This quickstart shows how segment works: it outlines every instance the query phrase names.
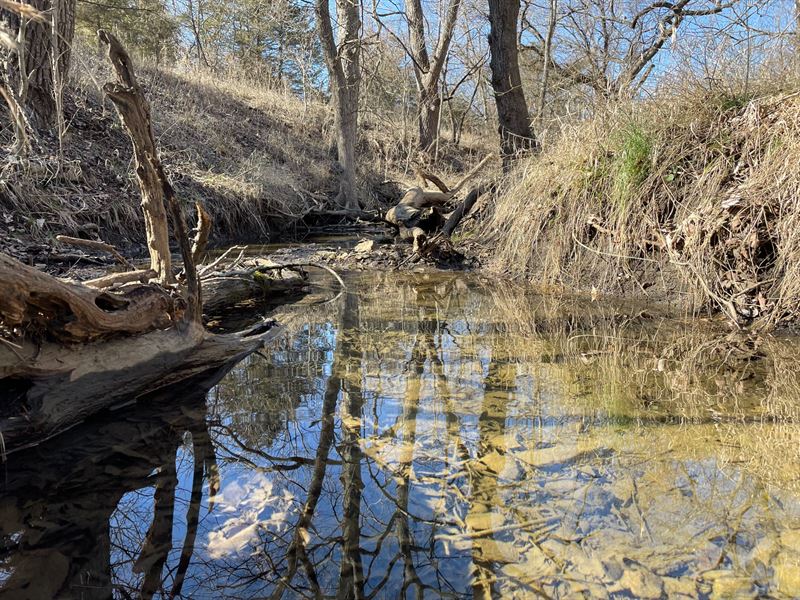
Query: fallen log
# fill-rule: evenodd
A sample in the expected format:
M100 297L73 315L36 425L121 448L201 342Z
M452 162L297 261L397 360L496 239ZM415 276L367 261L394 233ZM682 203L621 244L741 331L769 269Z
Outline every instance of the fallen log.
M48 438L73 426L99 411L132 402L143 396L171 385L233 364L262 347L279 333L279 327L270 327L266 332L251 336L244 334L213 335L197 324L192 324L188 329L180 330L174 327L141 335L70 347L59 344L39 344L26 340L19 349L0 345L0 421L0 430L6 449L14 449Z
M182 209L161 164L152 133L149 106L135 78L131 59L113 35L101 31L98 38L105 44L118 81L105 87L133 144L151 261L149 271L113 274L90 282L93 287L57 279L0 253L0 445L4 451L32 443L68 429L94 413L110 407L131 402L154 391L229 366L262 346L278 332L273 323L261 323L253 330L243 334L213 335L202 326L202 284L195 262L203 253L211 224L206 213L199 206L197 232L191 246ZM183 262L183 275L178 279L172 269L168 241L168 213ZM218 303L231 302L230 291L220 290ZM212 272L208 274L211 302L216 302ZM146 283L131 282L126 279L155 276ZM241 272L226 279L243 279Z
M289 268L265 261L256 260L247 262L240 268L234 270L214 272L202 278L204 292L203 311L206 315L218 314L229 308L255 298L279 298L301 291L307 284L308 277L306 272L299 268Z
M480 197L494 188L494 185L484 184L473 188L465 198L453 212L448 217L441 231L442 236L450 237L461 222L464 217L468 215Z

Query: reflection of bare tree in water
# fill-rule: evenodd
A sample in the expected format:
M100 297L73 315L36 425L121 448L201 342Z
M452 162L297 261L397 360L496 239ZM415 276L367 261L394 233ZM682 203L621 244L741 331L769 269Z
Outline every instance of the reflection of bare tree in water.
M177 484L177 474L176 469L177 445L172 453L167 457L156 479L154 498L154 513L153 520L142 547L141 553L133 567L134 572L143 574L144 578L141 588L142 599L149 600L162 586L161 574L169 552L172 546L172 534L175 505L175 491Z
M342 460L341 480L343 488L342 555L339 590L336 596L340 598L363 598L363 577L360 553L360 504L363 485L361 478L360 428L350 417L359 418L363 401L360 386L360 358L353 340L358 324L358 298L353 294L346 294L331 372L326 382L323 399L319 438L306 498L297 521L293 527L294 533L286 554L286 569L270 598L277 600L288 590L297 590L292 583L301 564L316 598L323 596L314 566L307 552L313 518L322 493L331 449L335 439L335 414L340 392L345 392L341 417L346 424L342 425L343 437L339 449Z
M335 357L331 374L327 380L323 398L319 440L313 465L313 469L306 499L294 529L293 537L286 556L287 567L284 576L279 580L276 588L271 597L274 600L281 598L287 589L292 589L292 583L299 566L302 565L316 597L321 597L322 594L314 567L307 553L307 544L310 538L309 532L318 502L321 497L331 448L334 441L335 413L341 387L341 380L338 371Z
M411 354L410 363L407 367L406 388L402 408L402 435L401 448L398 459L397 486L397 500L398 510L393 517L397 523L397 534L400 552L404 562L402 597L406 597L406 592L411 586L415 586L417 598L423 598L424 588L414 565L413 548L414 544L408 521L410 482L412 472L416 439L417 417L425 358L425 353L422 345L429 340L422 341L422 337L427 337L425 332L421 331L414 344ZM425 329L423 321L420 328Z
M476 460L472 464L470 470L470 493L466 523L474 535L472 557L476 570L472 587L475 598L486 599L496 597L497 591L493 589L494 580L491 555L488 551L493 544L489 530L492 526L491 520L494 509L503 506L498 490L498 478L505 464L504 451L502 440L506 430L507 405L514 388L514 367L492 355L484 379L482 409L478 419L479 436ZM483 461L488 455L493 455L497 460Z
M413 290L417 305L417 320L403 325L412 328L407 332L414 341L402 369L405 385L400 412L395 423L380 437L397 445L396 466L382 465L383 471L394 485L393 491L370 468L371 484L382 490L383 498L395 507L373 553L374 561L381 557L384 568L383 578L371 591L371 596L378 594L391 578L394 565L400 562L402 566L402 581L398 582L400 592L391 592L404 599L413 588L415 598L424 598L427 590L436 598L458 596L450 582L440 571L435 554L437 532L443 515L436 514L433 521L415 515L410 504L413 486L418 484L414 470L416 455L418 420L423 382L428 364L437 396L445 402L447 430L462 460L468 456L468 452L459 435L459 423L454 409L442 358L441 335L447 324L442 321L436 308L439 301L446 300L451 289L447 285L438 290L423 286ZM387 538L393 529L396 536L397 556L381 556ZM422 567L435 576L436 586L419 573ZM424 540L415 539L414 530L421 527L425 533Z
M219 484L215 452L211 437L208 430L207 421L204 419L190 430L192 439L193 457L194 462L190 500L186 518L186 533L172 587L169 594L170 600L180 596L188 569L192 559L199 521L202 497L203 481L209 480L209 495L213 497L218 490Z
M202 493L193 491L188 509L186 534L180 561L171 586L164 582L162 571L172 544L177 477L176 456L186 430L192 433L195 451L194 488L202 489L204 467L209 468L205 406L207 387L202 386L185 396L179 407L171 396L151 399L151 405L117 413L112 423L87 424L43 445L11 457L0 505L2 515L4 565L11 573L2 587L3 598L42 598L51 597L110 598L114 589L120 596L149 598L158 593L173 597L179 595L193 550ZM110 526L112 515L125 494L155 486L153 519L132 569L142 575L138 590L129 589L115 580L114 571L121 566L111 561L115 548ZM123 555L132 556L132 548L121 548Z
M359 323L358 312L358 298L354 293L347 293L345 300L345 306L342 322L342 329L345 333L341 341L341 353L345 361L343 382L344 396L342 415L342 439L339 449L343 462L341 476L343 505L342 524L342 553L339 588L337 592L337 600L359 600L364 597L364 577L361 550L361 499L364 486L361 473L362 452L360 447L361 431L361 413L364 402L362 390L362 359L359 347L352 337L358 330Z
M418 518L411 509L417 418L426 363L430 365L438 391L444 393L447 383L437 334L442 326L434 309L423 301L418 320L403 321L401 326L412 326L414 343L402 369L405 390L396 424L387 435L402 443L395 468L382 465L373 472L374 459L366 456L362 449L363 433L362 415L365 402L364 383L369 377L368 367L376 357L369 353L369 338L376 333L361 317L357 296L349 294L344 298L331 369L332 375L327 379L323 399L318 444L304 499L288 540L284 537L266 535L262 553L270 557L267 568L260 571L260 577L267 586L275 584L270 598L277 599L287 595L313 597L332 594L343 600L366 598L404 596L413 588L417 597L423 597L425 590L432 590L435 597L454 596L446 579L435 569L441 589L436 589L417 572L418 564L426 565L429 575L434 556L436 522ZM340 508L338 529L326 534L316 514L324 494L330 495L326 500ZM339 488L326 490L324 485L332 464L338 465ZM380 495L380 505L365 507L363 496L365 484ZM335 441L334 416L340 390L343 397L339 411L341 426L339 439ZM328 456L334 442L342 462L332 461ZM427 540L415 540L414 531L422 524ZM339 564L335 579L327 566L332 559ZM373 568L377 565L378 578L372 580ZM379 371L387 366L379 359ZM466 449L460 441L461 452L466 456ZM364 532L366 523L372 532ZM318 580L323 569L325 579ZM401 564L399 575L394 567Z
M629 324L604 333L605 316L575 310L574 318L533 319L528 329L520 315L535 311L512 295L498 314L502 289L494 285L494 296L463 293L456 280L391 276L375 292L348 293L302 322L303 333L289 335L268 362L257 356L225 380L210 401L217 417L208 422L202 390L196 397L115 414L114 422L83 428L12 459L0 507L3 597L204 597L224 587L224 597L319 598L488 598L510 593L562 597L576 591L561 583L569 573L582 583L591 558L622 548L644 565L662 549L695 556L673 540L715 535L703 545L704 570L746 556L737 539L759 539L767 524L779 542L788 513L748 479L734 486L703 442L647 464L638 462L643 448L660 449L688 436L654 426L663 416L648 415L646 437L627 424L624 439L602 424L607 405L593 400L587 418L581 396L554 395L555 412L540 395L539 406L531 406L533 385L556 381L558 390L587 372L577 391L611 380L637 391L630 377L669 377ZM203 513L204 481L221 505L209 518ZM621 563L607 572L650 577L644 567ZM237 532L230 522L254 532L243 543L224 536ZM265 503L244 511L238 500L260 494ZM796 448L795 420L783 437ZM216 460L227 478L220 497ZM787 363L784 386L794 386L791 363ZM211 538L223 532L223 545L215 554ZM593 590L606 590L609 583L596 578ZM635 354L627 350L628 338L638 340ZM671 523L678 507L685 522ZM697 531L692 522L711 528Z
M364 598L364 581L360 542L361 532L360 513L363 484L361 473L362 454L359 443L361 437L360 420L363 398L361 387L361 357L357 337L359 316L358 297L354 294L345 294L330 375L325 382L317 446L313 461L297 461L298 465L307 464L311 466L310 479L306 487L306 494L296 522L291 527L292 534L284 551L277 544L265 542L262 554L269 557L268 568L253 575L251 579L262 579L269 582L279 569L281 573L270 596L274 600L281 599L287 591L293 597L310 593L312 597L320 598L326 595L318 579L315 557L309 551L310 546L317 550L333 543L341 543L339 582L336 596L343 600ZM340 466L342 514L340 518L341 535L333 539L312 539L313 522L324 488L328 467L331 463ZM341 423L341 439L337 447L342 462L330 459L330 454L335 442L335 416L340 393L343 397L340 413ZM295 581L301 569L305 576L305 581ZM270 456L270 461L279 461L280 457ZM258 453L254 448L243 448L248 451Z

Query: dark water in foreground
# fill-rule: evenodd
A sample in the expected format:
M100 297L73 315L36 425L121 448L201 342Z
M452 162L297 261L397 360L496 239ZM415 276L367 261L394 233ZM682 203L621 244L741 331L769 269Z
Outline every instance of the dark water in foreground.
M452 275L369 274L349 278L349 294L286 314L287 333L270 349L241 363L212 391L186 389L86 425L36 449L8 457L0 500L0 596L12 598L180 597L185 598L690 598L800 597L800 345L796 340L724 338L702 323L673 323L638 309L571 300L541 299L518 288Z

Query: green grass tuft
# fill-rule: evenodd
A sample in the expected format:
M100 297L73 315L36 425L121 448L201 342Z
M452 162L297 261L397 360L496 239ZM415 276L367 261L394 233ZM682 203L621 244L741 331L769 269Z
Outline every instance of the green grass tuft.
M633 124L619 133L619 150L614 159L611 171L613 179L611 199L618 208L625 208L634 190L643 183L649 174L653 144L651 137L639 126Z

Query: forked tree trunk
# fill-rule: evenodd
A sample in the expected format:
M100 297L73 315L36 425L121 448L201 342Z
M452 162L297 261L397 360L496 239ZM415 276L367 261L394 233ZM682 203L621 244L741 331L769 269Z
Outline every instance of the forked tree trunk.
M315 4L319 35L328 72L334 111L338 160L343 171L338 195L336 201L349 210L358 210L358 198L356 182L356 150L360 85L360 33L361 29L360 6L358 0L336 0L337 28L338 34L335 38L331 18L328 0L316 0Z
M459 12L461 0L449 0L441 27L439 39L431 57L429 54L425 37L425 17L421 0L410 0L407 4L407 14L410 43L410 51L417 88L418 111L419 149L427 154L434 148L439 136L441 104L440 80L453 35Z
M518 61L517 28L520 7L519 0L488 0L490 27L489 40L491 77L498 114L501 154L503 159L504 169L508 169L514 157L533 150L538 146L531 127L529 113L522 86Z

